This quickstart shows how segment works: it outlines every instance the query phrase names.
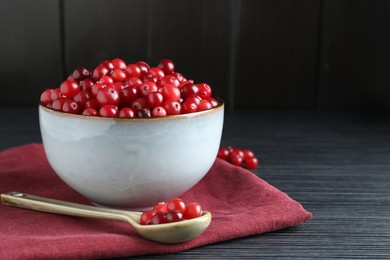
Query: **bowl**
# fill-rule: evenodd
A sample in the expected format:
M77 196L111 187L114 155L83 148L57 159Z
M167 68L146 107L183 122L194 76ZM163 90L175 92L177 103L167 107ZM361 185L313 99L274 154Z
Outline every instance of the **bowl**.
M147 209L161 201L166 201L179 196L186 192L203 178L210 169L216 158L221 139L224 114L224 104L220 101L220 105L208 110L193 113L162 117L148 118L113 118L78 115L55 111L40 105L39 110L40 128L44 147L49 163L58 176L69 186L89 199L94 205L106 207L139 210Z

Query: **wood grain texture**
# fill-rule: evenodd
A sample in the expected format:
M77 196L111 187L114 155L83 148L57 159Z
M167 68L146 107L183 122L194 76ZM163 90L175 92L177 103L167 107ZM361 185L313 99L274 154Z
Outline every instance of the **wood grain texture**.
M94 68L102 61L108 59L113 59L119 57L123 59L127 62L134 62L146 59L147 41L147 1L141 0L98 0L94 1L86 0L65 0L64 4L65 54L67 73L71 73L76 67L83 66L89 68Z
M253 259L390 259L390 188L390 120L388 114L337 111L329 112L297 111L227 111L221 144L252 149L260 159L260 165L254 173L301 203L305 208L313 213L313 219L302 225L270 233L227 241L190 250L175 254L134 257L138 259L236 259L240 258ZM36 107L28 108L1 107L0 112L0 151L6 148L27 143L40 141L37 111Z
M360 107L371 108L390 108L390 90L389 86L390 56L390 35L388 31L390 20L388 13L390 6L390 1L377 1L361 0L357 1L347 0L325 0L323 11L323 25L320 76L318 96L318 107L323 108L356 108Z
M199 83L206 82L210 84L213 89L215 95L227 101L228 96L230 65L230 39L232 12L232 0L201 0L197 1L187 0L178 1L174 0L160 0L151 2L151 55L153 64L157 64L159 60L166 58L170 58L174 60L178 71Z
M302 1L270 0L263 1L251 0L241 0L241 14L237 55L235 91L235 103L237 108L312 108L315 103L317 42L319 29L319 0Z
M38 104L41 92L47 88L57 86L63 76L62 73L61 52L60 29L60 12L58 0L38 0L34 1L14 0L0 1L0 31L1 35L0 46L0 78L2 94L0 97L0 104L7 105L34 104Z

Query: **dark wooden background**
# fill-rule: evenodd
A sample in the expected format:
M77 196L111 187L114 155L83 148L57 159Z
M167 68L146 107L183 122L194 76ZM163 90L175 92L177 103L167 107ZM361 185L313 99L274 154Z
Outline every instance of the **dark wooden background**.
M41 92L46 88L58 86L64 78L78 66L93 67L103 60L120 57L129 62L144 60L155 65L161 58L170 58L175 61L177 69L197 81L209 82L217 96L222 97L230 108L234 108L351 109L390 109L390 1L380 0L157 0L0 0L0 105L30 105L37 104Z

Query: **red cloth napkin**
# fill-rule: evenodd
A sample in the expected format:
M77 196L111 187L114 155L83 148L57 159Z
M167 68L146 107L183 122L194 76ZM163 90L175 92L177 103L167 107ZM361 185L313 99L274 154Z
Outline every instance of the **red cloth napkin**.
M185 202L198 201L204 209L212 212L213 216L212 222L207 230L197 238L182 244L168 245L152 242L144 239L137 235L128 224L120 222L65 216L39 212L7 206L0 204L0 259L55 258L104 258L121 257L146 254L169 253L177 252L200 246L225 240L277 230L299 224L311 219L312 214L304 210L300 204L247 170L233 166L221 160L217 159L208 174L194 187L181 197ZM84 204L90 204L88 200L73 190L60 180L49 165L41 144L31 144L6 150L0 153L0 193L16 191Z

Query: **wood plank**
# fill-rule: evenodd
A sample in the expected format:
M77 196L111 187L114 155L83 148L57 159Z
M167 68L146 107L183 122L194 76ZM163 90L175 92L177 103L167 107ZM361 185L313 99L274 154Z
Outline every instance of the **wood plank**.
M147 20L146 11L147 1L141 0L97 0L92 2L87 0L66 0L64 4L65 52L67 72L70 73L77 67L82 66L89 68L93 68L106 59L112 59L118 57L122 58L127 62L133 62L146 59L147 33Z
M237 108L311 108L315 105L317 40L319 26L319 0L311 1L268 0L264 1L252 0L241 0L241 13L236 70L237 74L235 84L235 103Z
M390 52L388 47L390 43L390 35L388 31L390 20L388 13L390 6L390 1L348 0L324 0L324 6L323 21L321 69L318 97L319 108L390 108L390 90L389 86Z
M0 96L0 104L7 105L34 104L38 104L41 92L47 88L57 86L62 78L61 48L60 39L60 29L59 0L39 0L33 1L15 0L13 1L0 1L0 31L2 36L0 42L0 78L2 93Z
M181 72L197 82L206 82L210 84L213 89L215 95L227 101L229 88L230 45L231 29L232 1L220 0L199 0L197 1L185 0L180 1L170 0L151 1L151 62L156 65L162 58L171 58L175 62L177 71Z

